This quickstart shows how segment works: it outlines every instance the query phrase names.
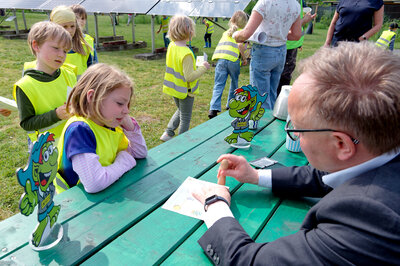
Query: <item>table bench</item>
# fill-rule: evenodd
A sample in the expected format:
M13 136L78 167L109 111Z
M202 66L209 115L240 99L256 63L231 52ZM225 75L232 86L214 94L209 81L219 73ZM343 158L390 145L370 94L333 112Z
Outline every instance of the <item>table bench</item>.
M61 204L61 210L58 221L64 228L64 239L55 247L49 250L40 252L33 251L28 244L28 237L37 224L36 215L26 217L18 214L0 222L0 263L63 265L77 264L90 265L150 265L155 264L174 265L178 263L189 265L210 265L211 263L196 242L207 229L202 221L160 208L170 196L188 176L216 183L216 176L219 165L215 161L221 154L230 153L245 156L249 161L265 156L276 160L280 163L271 167L299 165L307 165L307 160L302 153L291 153L284 147L286 136L284 129L285 122L275 119L268 110L262 120L249 150L234 149L223 140L233 131L229 123L233 120L226 112L150 150L147 159L137 160L137 166L126 174L117 182L102 192L95 194L87 194L80 185L54 197L55 204ZM297 231L306 213L315 202L311 200L288 200L275 197L270 190L253 185L240 183L228 176L226 185L230 187L232 198L231 210L243 227L256 242L270 241Z

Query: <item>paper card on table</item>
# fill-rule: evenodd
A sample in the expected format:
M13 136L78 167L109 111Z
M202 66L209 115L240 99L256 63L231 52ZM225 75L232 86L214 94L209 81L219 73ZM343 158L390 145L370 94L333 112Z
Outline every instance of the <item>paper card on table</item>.
M200 190L204 186L210 185L221 186L211 182L200 180L194 178L189 176L164 204L162 208L182 214L191 217L199 219L204 219L202 217L204 213L204 206L196 199L192 196L192 192Z
M271 158L265 157L264 157L248 162L252 165L258 168L265 168L274 164L278 162L278 161L270 159Z
M16 101L0 96L0 108L3 108L13 111L19 110L18 109L16 102Z

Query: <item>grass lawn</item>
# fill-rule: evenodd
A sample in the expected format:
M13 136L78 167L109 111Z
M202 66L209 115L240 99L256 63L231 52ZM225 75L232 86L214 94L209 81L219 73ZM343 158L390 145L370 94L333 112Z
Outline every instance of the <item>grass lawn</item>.
M172 98L162 93L162 85L165 67L165 59L150 61L144 61L133 58L136 53L151 53L151 23L143 24L144 21L150 22L149 17L138 16L135 31L136 41L146 41L148 48L124 51L98 52L99 61L117 66L133 78L135 84L134 88L135 94L133 104L131 104L131 114L139 121L149 149L162 143L159 139L176 108ZM0 221L18 212L18 201L24 189L17 182L15 172L17 168L25 166L28 157L25 132L19 125L18 113L14 112L8 117L0 116ZM0 38L0 53L1 57L0 72L0 96L12 98L12 86L21 76L23 63L34 59L25 40L11 40ZM194 127L208 120L207 114L212 93L214 76L214 69L212 68L200 79L200 95L196 97L193 109L191 127ZM306 36L303 49L298 54L298 60L309 56L324 44L327 29L319 29L315 26L314 34ZM224 30L217 27L212 37L212 48L203 49L204 24L197 24L197 36L191 44L199 48L199 54L206 51L210 59L214 49ZM119 24L116 30L117 35L123 35L128 42L132 42L132 26L126 26L127 14L119 17ZM114 35L109 15L99 16L99 27L100 37ZM28 28L37 21L46 20L48 15L35 13L26 13ZM241 71L239 86L249 84L249 71L246 65ZM89 15L89 34L94 36L94 18ZM162 34L157 34L156 39L156 48L163 46ZM22 18L20 13L18 18L20 30L24 28ZM226 102L228 89L224 90L222 103ZM0 25L9 25L14 29L14 22L4 22ZM219 20L219 24L227 27L227 21ZM156 24L154 29L158 30L159 24Z

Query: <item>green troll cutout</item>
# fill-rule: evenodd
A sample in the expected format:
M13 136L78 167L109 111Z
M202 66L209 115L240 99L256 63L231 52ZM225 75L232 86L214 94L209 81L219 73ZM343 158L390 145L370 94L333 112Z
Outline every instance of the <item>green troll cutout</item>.
M251 120L257 122L263 115L265 111L261 106L266 99L266 95L260 96L256 87L250 85L244 86L235 90L235 97L230 100L229 105L229 113L231 117L236 118L231 124L234 129L232 133L228 136L224 140L230 144L238 143L238 139L239 137L249 142L253 139L254 133L249 130L249 121Z
M33 145L28 162L28 165L23 169L19 168L16 173L18 181L25 189L25 193L20 197L19 207L22 214L28 216L33 213L34 209L38 204L38 224L32 234L31 244L36 247L39 247L46 239L49 235L53 226L56 222L60 211L60 206L55 206L53 200L55 193L55 188L53 184L53 181L56 176L58 167L58 149L54 145L54 135L47 132L40 135L37 141Z

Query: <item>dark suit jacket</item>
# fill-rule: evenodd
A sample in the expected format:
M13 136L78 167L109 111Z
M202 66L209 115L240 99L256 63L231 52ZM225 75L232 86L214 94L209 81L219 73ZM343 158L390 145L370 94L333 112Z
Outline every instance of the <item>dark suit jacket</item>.
M254 243L235 219L226 217L218 220L202 237L198 242L210 259L223 265L353 265L400 265L400 155L382 166L349 180L333 190L322 183L321 178L321 172L315 170L310 166L276 169L272 169L272 180L273 192L280 195L293 195L295 190L298 196L319 196L326 194L307 214L299 231L292 235L281 238L269 243ZM301 190L307 192L301 195Z

